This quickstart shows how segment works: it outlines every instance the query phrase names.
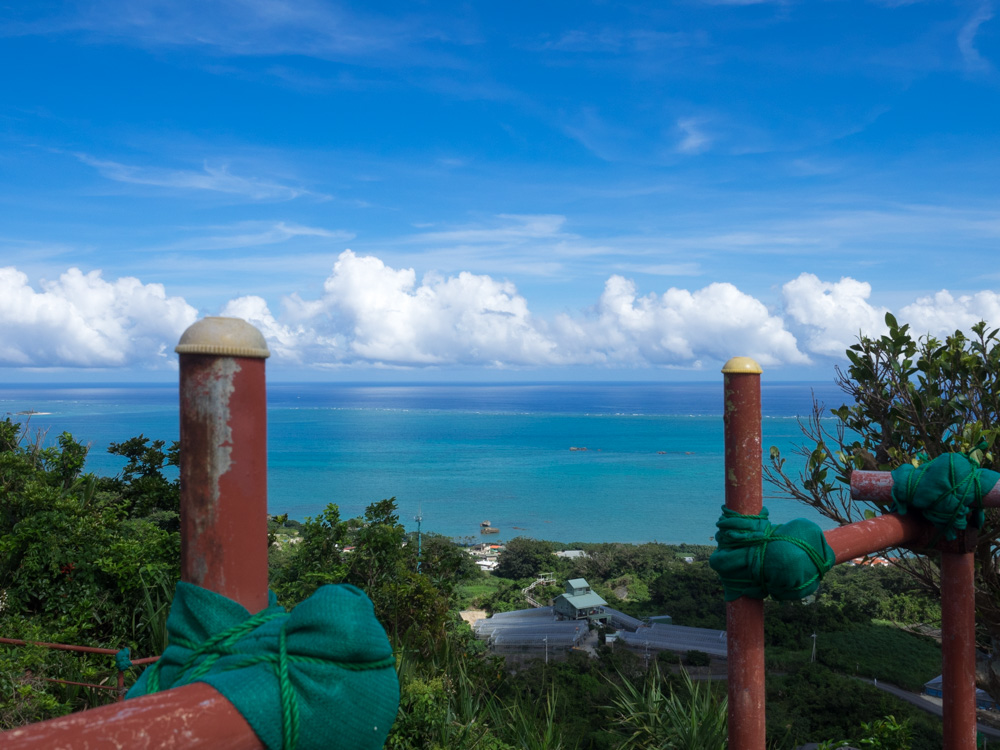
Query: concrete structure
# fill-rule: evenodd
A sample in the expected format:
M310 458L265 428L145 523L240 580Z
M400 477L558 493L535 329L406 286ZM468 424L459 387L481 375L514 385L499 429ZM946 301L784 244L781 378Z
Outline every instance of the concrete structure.
M597 594L593 592L585 579L570 579L566 584L566 593L559 595L553 603L554 610L559 619L572 620L586 619L592 621L606 622L608 617L603 608L607 606L607 602Z

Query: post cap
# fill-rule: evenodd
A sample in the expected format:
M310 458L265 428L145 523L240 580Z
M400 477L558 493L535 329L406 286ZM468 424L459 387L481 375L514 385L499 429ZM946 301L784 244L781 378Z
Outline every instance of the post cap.
M762 370L759 364L753 359L749 357L733 357L726 362L721 371L724 374L761 374Z
M263 334L254 326L242 319L226 317L206 317L189 326L183 334L174 351L180 354L203 354L238 357L265 358L270 356Z

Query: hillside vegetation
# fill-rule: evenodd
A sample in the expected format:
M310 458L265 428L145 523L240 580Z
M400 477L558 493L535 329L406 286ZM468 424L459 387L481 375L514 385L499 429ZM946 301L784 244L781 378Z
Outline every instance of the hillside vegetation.
M539 572L554 571L559 585L536 591L539 597L555 596L567 578L583 577L614 607L638 617L669 613L677 624L725 628L721 584L706 563L711 547L604 544L560 545L525 538L509 541L496 577L480 573L465 550L446 538L425 533L418 567L416 540L400 525L394 498L373 502L362 517L342 520L336 504L301 522L273 518L269 561L271 586L284 606L293 607L323 584L352 583L368 593L395 649L402 692L401 706L386 747L403 750L548 748L723 747L709 729L724 722L724 681L691 682L678 667L683 658L675 654L648 655L610 647L508 664L488 652L456 614L470 605L494 612L526 607L520 590ZM164 625L179 564L178 485L166 476L177 461L177 448L140 436L111 447L128 461L117 478L84 474L85 447L65 433L50 448L9 418L0 424L0 631L7 637L115 648L128 645L138 657L159 653L166 642ZM890 714L911 724L913 748L940 747L939 722L853 679L855 674L915 688L941 671L937 644L902 631L899 626L938 621L940 608L903 574L868 568L835 569L812 603L767 605L768 663L784 674L769 676L769 734L773 747L790 747L805 741L861 736L863 726ZM9 728L108 701L108 693L48 682L45 677L85 682L114 681L113 659L32 648L0 647L0 728ZM586 556L566 561L550 554L568 546L586 551ZM707 735L684 735L694 716ZM812 634L817 633L817 662L811 662Z

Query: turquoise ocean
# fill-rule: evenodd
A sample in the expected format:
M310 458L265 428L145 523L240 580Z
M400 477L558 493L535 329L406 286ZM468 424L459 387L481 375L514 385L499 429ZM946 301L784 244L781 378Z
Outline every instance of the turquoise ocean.
M379 385L341 384L268 384L269 510L299 519L319 513L329 502L339 504L343 518L358 515L374 500L396 496L401 519L410 530L419 511L424 529L453 537L477 536L480 523L487 519L502 533L487 538L505 540L520 535L563 542L626 542L709 543L724 499L722 385L718 383L595 383ZM48 443L64 430L91 447L86 470L111 476L125 463L106 452L108 445L139 435L169 441L178 439L177 386L153 385L0 385L0 412L45 433ZM813 396L831 408L845 401L834 383L764 383L762 391L764 454L774 444L785 454L802 441L798 422L811 412ZM765 502L775 523L803 515L829 527L817 514L787 498L779 498L765 485Z

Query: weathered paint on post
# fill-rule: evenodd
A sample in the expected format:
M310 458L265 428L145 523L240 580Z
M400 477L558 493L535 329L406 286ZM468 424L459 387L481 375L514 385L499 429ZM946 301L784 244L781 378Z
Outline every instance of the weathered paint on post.
M127 748L133 750L263 750L264 746L243 718L229 702L212 687L204 683L193 684L76 713L56 719L29 725L0 734L0 745L6 750L95 750L112 747Z
M972 552L941 552L942 621L942 686L943 708L943 739L945 750L974 750L976 746L975 661L974 556Z
M758 514L762 506L762 473L760 366L751 358L737 357L728 361L724 367L725 481L726 507L744 514ZM765 743L764 627L763 601L742 597L727 604L728 676L728 723L729 749L734 750L763 750Z
M207 318L194 324L184 333L176 350L180 355L180 383L181 579L223 594L255 613L267 607L267 524L266 405L264 360L269 354L261 332L244 321L231 318Z

